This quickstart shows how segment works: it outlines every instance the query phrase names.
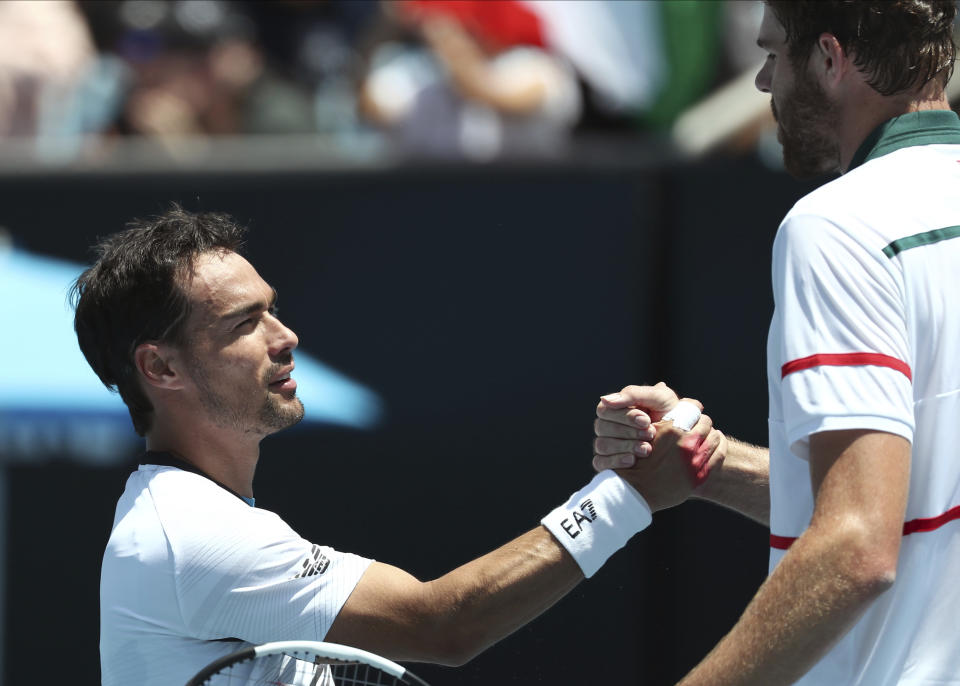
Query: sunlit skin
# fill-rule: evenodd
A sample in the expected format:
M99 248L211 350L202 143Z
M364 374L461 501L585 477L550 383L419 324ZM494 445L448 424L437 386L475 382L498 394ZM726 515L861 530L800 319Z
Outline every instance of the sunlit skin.
M787 686L795 683L831 649L896 579L910 479L911 444L903 437L881 431L848 429L823 431L809 435L810 488L814 497L814 511L807 529L791 545L730 632L677 686ZM833 34L823 32L812 41L806 66L798 67L786 56L785 31L767 5L757 43L769 54L755 81L758 89L770 94L789 171L848 171L858 148L873 130L893 117L924 110L950 110L941 78L893 95L883 95L870 86L871 74L863 72ZM722 464L697 491L697 495L745 514L770 526L769 451L727 438L719 448L725 452ZM664 412L677 400L674 392L659 383L656 387L631 386L604 398L597 414L594 468L616 467L620 458L639 451L649 422L640 422L641 408Z
M240 494L252 497L252 481L262 437L301 421L305 410L296 395L296 382L289 376L294 367L293 354L299 338L276 317L276 293L244 258L233 252L221 251L199 255L184 285L190 304L183 345L145 344L137 348L135 357L147 393L155 408L153 425L147 436L147 449L172 451Z

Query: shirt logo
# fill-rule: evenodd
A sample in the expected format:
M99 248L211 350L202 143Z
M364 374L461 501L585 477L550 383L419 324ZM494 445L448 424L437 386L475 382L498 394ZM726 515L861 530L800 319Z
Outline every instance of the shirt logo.
M574 510L569 518L565 518L559 523L565 532L572 538L576 538L583 530L584 525L591 523L596 520L598 516L592 499L587 498L579 504L580 511Z
M302 562L301 571L296 574L293 578L303 578L315 575L323 574L329 566L330 561L321 551L320 547L315 544L312 546L310 555Z

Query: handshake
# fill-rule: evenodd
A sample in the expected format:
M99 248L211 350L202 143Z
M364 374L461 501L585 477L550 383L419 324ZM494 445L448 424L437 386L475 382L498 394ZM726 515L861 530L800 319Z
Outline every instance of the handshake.
M593 465L597 471L612 469L639 492L653 511L678 505L693 495L701 495L710 475L721 468L727 449L727 439L719 430L714 429L710 417L701 413L703 408L699 401L681 398L662 382L654 386L627 386L619 392L602 397L596 411Z

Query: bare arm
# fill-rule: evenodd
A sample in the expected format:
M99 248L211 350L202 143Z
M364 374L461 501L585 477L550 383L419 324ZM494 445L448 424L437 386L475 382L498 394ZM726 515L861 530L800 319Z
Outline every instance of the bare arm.
M769 526L770 501L769 496L769 450L728 437L726 442L721 449L725 451L724 459L720 467L712 471L710 478L693 493L693 497L709 501L734 510L764 525Z
M421 582L399 568L373 562L351 595L328 633L327 640L357 646L394 659L461 664L538 616L570 591L584 577L580 566L546 528L541 525L494 551L427 583ZM710 419L704 415L691 432L682 432L667 425L660 428L650 457L630 469L617 470L618 475L647 498L648 506L654 511L682 502L696 485L695 473L712 470L720 458L715 449L721 435L713 430Z
M548 94L540 73L528 69L525 73L526 78L506 81L498 78L489 66L489 60L473 37L455 20L442 17L433 17L424 20L421 27L423 35L435 54L444 65L457 89L468 98L484 103L506 114L520 116L529 114L540 108Z
M817 502L809 528L799 537L758 592L735 627L680 684L684 686L774 686L791 684L809 670L852 626L871 602L894 582L909 484L910 446L905 439L891 434L862 431L837 431L811 435L811 480Z
M331 627L326 640L360 647L393 659L435 662L454 665L463 664L475 655L538 616L576 586L585 577L575 561L544 527L540 526L492 552L460 567L433 581L423 583L398 568L375 562L368 569Z

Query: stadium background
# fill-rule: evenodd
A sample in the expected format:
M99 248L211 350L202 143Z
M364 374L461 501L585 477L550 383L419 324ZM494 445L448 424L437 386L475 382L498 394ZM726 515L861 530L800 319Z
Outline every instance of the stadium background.
M420 148L393 123L376 125L352 113L333 122L317 113L354 112L361 85L333 108L324 89L336 68L355 75L360 57L304 78L305 66L270 46L269 31L242 34L276 70L276 92L308 94L313 118L268 131L236 122L270 120L268 115L233 118L234 128L218 129L196 113L197 130L137 129L138 117L126 108L144 82L142 47L165 36L157 55L180 54L168 26L122 28L135 3L80 4L98 59L127 60L128 76L111 82L119 98L92 108L35 104L32 124L15 106L7 110L0 150L0 221L12 249L85 263L95 237L120 229L129 218L161 212L173 200L192 210L225 211L252 228L247 255L280 294L281 314L311 354L376 394L383 412L369 430L324 424L299 427L265 440L255 488L258 505L276 511L306 538L400 566L421 578L433 578L524 531L589 477L593 415L598 396L628 384L666 380L682 394L698 397L723 431L760 444L766 441L765 332L772 306L769 290L769 252L777 222L792 202L814 187L791 180L772 161L765 106L744 108L743 120L695 156L675 134L685 112L738 78L738 58L726 44L737 22L757 15L746 3L669 3L637 36L661 35L659 72L647 77L653 94L605 110L587 104L604 87L583 82L580 118L561 130L552 127L549 147ZM416 672L435 684L673 683L697 662L735 620L766 573L767 531L734 514L694 502L662 514L596 575L543 616L460 669L415 665ZM123 441L94 460L66 439L29 446L0 441L0 541L3 545L3 683L98 683L98 575L115 503L138 450ZM302 36L289 26L319 26L348 46L362 43L360 26L398 9L362 2L370 16L356 20L350 3L292 3L193 3L218 8L220 20L247 12L256 26L286 26L288 41ZM3 371L26 366L40 375L53 362L32 355L36 323L29 318L2 321ZM185 49L194 63L226 39L215 31ZM673 46L696 39L704 54L679 58ZM0 82L22 67L0 57Z

